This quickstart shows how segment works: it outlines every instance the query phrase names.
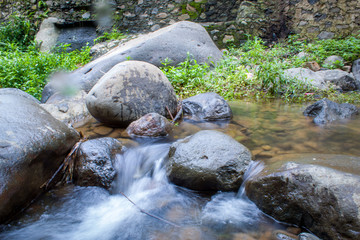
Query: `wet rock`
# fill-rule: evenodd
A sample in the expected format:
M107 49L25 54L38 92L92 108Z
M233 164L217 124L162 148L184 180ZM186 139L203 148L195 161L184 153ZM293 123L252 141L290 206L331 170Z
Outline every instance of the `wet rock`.
M299 235L299 240L319 240L321 239L312 234L308 233L302 233L300 234Z
M156 113L150 113L133 122L127 127L127 131L130 136L134 136L155 137L166 136L170 133L172 128L172 124L164 117Z
M23 97L34 102L35 103L40 104L40 101L36 99L36 98L29 94L19 89L13 88L0 88L0 95L14 95Z
M54 94L45 104L41 104L41 106L57 119L67 124L77 127L81 126L88 122L89 120L93 119L87 108L85 103L85 99L87 94L83 91L79 91L75 96L63 96L58 93Z
M354 76L357 88L358 89L360 89L360 59L359 59L355 61L354 60L352 67L352 72Z
M311 85L322 90L326 89L328 88L322 76L318 74L319 73L306 68L292 68L284 71L284 76L291 79L296 79L303 82Z
M324 60L323 64L324 66L332 68L333 67L337 67L335 66L343 64L344 60L342 57L334 55L328 57Z
M359 212L360 206L359 198L360 194L360 176L353 173L359 173L360 167L359 162L359 158L336 155L308 154L306 155L285 155L280 158L275 158L268 161L264 170L259 174L250 179L246 186L247 196L263 211L278 220L300 226L308 229L322 239L357 239L360 228L360 216Z
M184 117L192 120L199 121L203 120L210 121L223 120L227 120L232 118L232 113L231 109L229 105L222 97L215 93L203 93L186 99L182 102Z
M24 208L43 191L40 187L53 175L72 147L79 140L79 134L73 129L67 126L53 117L38 104L31 99L26 98L21 95L0 95L0 183L0 223L4 222Z
M285 231L279 230L277 230L272 233L272 239L275 240L298 240L298 236L295 235Z
M211 130L206 130L198 132L194 135L174 143L170 146L169 159L166 165L167 169L167 173L171 181L178 185L197 190L234 191L238 190L243 180L243 175L248 168L251 161L251 153L247 148L227 135L217 131Z
M40 26L39 32L36 35L35 40L40 43L41 43L40 47L40 51L43 52L48 52L52 50L56 45L58 38L60 34L60 29L58 29L55 25L55 23L59 22L59 19L52 17L44 19Z
M353 74L350 74L345 71L339 70L324 70L317 73L325 80L323 81L328 82L336 86L337 89L343 91L352 91L357 89L357 87Z
M107 137L97 139L89 140L81 144L78 153L76 161L75 172L75 184L82 186L97 186L109 189L113 180L115 179L116 173L115 169L113 165L115 160L116 153L120 152L122 148L122 144L117 140L112 138Z
M171 65L176 65L186 59L189 53L198 63L211 62L218 62L222 57L222 53L216 46L205 29L200 24L189 22L179 22L167 27L132 40L114 49L105 55L93 61L81 68L68 75L73 84L78 86L87 92L92 88L101 77L117 64L129 59L148 62L157 66L162 66L162 62L168 59ZM51 83L44 87L43 95L47 96L57 91ZM42 101L46 101L45 97Z
M86 104L91 115L104 124L115 126L125 126L145 115L145 114L154 112L164 116L168 116L167 107L173 115L175 115L177 106L177 99L173 87L162 71L153 65L145 62L137 61L125 61L117 65L102 77L89 93L86 99Z
M358 114L358 110L356 106L347 103L341 104L336 103L324 98L307 107L303 113L306 116L314 117L313 122L316 124L321 125L329 123L333 121L350 118L354 115Z

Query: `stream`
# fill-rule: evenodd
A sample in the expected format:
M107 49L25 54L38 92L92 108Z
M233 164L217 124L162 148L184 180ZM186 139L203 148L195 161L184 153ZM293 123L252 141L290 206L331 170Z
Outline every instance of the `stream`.
M91 139L106 136L117 138L125 144L126 149L116 157L117 177L110 192L98 187L82 187L71 185L56 188L45 194L27 209L21 217L9 224L0 226L0 239L29 239L34 240L45 239L90 240L94 239L117 240L152 239L157 240L164 239L224 239L273 239L272 235L277 231L285 231L290 226L278 222L262 213L247 197L243 187L237 192L220 192L216 193L192 191L172 184L167 179L164 165L171 143L204 129L215 129L228 134L251 150L255 161L245 175L245 180L260 171L270 157L291 153L321 153L360 156L360 118L333 123L325 127L315 126L310 119L302 115L305 105L274 102L261 104L241 102L232 102L231 106L234 116L231 122L205 122L201 123L183 122L174 128L172 135L165 139L129 139L123 129L113 129L94 122L78 129Z

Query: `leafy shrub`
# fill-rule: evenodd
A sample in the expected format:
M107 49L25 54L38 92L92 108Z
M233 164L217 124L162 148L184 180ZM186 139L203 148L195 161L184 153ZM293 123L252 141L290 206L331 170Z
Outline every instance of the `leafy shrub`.
M45 53L39 52L34 45L28 48L27 51L21 51L17 48L13 48L13 51L0 52L0 87L5 88L18 88L30 94L39 99L40 99L42 90L46 83L46 80L51 73L57 70L70 71L76 69L77 67L86 63L90 60L90 48L87 47L81 51L77 50L67 53L63 51L55 53Z
M49 75L57 70L68 71L74 70L80 66L85 64L90 61L90 47L87 47L80 51L76 50L68 53L65 51L68 46L61 46L62 49L53 53L44 53L40 52L37 45L34 41L33 29L28 20L18 16L13 16L9 22L3 23L0 27L0 88L17 88L27 92L40 100L42 90Z
M8 22L2 23L0 26L0 51L12 50L15 45L18 49L24 50L33 43L35 30L32 26L29 20L27 20L23 17L15 15L13 15Z

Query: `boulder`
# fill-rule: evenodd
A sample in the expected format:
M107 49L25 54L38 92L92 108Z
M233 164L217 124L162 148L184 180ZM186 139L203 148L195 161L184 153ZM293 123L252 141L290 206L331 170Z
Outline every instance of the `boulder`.
M59 22L59 19L52 17L44 19L40 26L39 32L36 35L35 40L41 44L40 47L40 51L43 52L48 52L52 50L56 46L58 38L60 34L60 29L58 29L55 25L55 23Z
M322 125L336 120L345 119L352 117L354 115L358 114L358 110L356 106L347 103L341 104L336 103L324 98L307 107L303 113L306 116L314 117L313 121L315 124Z
M335 86L336 89L342 91L352 91L357 89L357 87L353 74L350 73L350 74L345 71L339 70L323 70L325 71L321 71L317 72L324 80L326 83L330 83Z
M23 97L34 102L35 103L40 104L40 101L31 95L19 89L15 88L0 88L0 95L14 95Z
M213 62L215 63L222 58L222 53L216 46L205 29L200 24L184 21L161 29L125 43L114 49L105 55L89 63L83 67L71 73L69 77L74 85L78 86L83 90L89 92L99 79L113 67L117 64L128 59L148 62L156 66L162 66L162 62L169 59L171 65L176 65L186 59L189 53L192 58L196 59L198 63ZM56 87L51 82L44 87L42 102L45 102L53 93L57 91Z
M360 176L356 174L360 173L360 158L337 155L311 154L305 155L284 155L279 158L275 158L268 162L264 170L247 181L246 186L246 192L248 197L263 211L277 220L297 225L309 230L322 239L359 239L360 225Z
M41 104L41 106L57 119L67 124L71 125L75 127L79 127L83 125L92 119L93 119L86 106L85 99L87 95L84 91L80 91L74 96L64 96L59 93L55 93L45 104Z
M352 72L355 79L355 84L356 82L357 89L360 89L360 59L359 59L355 61L354 60L352 67Z
M298 80L311 85L319 89L324 90L328 88L322 76L318 73L306 68L292 68L284 71L284 76L288 78L294 79L298 79Z
M182 140L176 142L171 145L169 152L169 158L166 164L167 174L170 180L174 183L191 189L205 191L237 191L243 181L244 175L252 160L250 151L244 146L225 134L214 130L204 130Z
M172 124L164 117L156 113L150 113L133 122L128 126L126 130L130 136L147 137L159 137L166 136L171 132L172 128Z
M118 64L114 67L100 79L98 83L91 90L86 98L86 104L91 115L101 122L113 126L125 126L145 115L145 114L154 112L164 116L168 116L167 107L174 116L177 108L177 99L173 87L162 71L153 65L145 62L137 61L126 61Z
M215 93L203 93L183 100L182 105L183 109L184 117L192 120L199 121L205 120L208 121L224 120L228 120L232 118L232 113L231 109L229 105L222 97Z
M114 180L116 175L116 171L114 166L115 160L115 155L120 152L122 148L122 144L118 140L108 137L102 138L89 140L81 144L79 148L77 156L75 169L74 174L74 179L76 184L82 186L97 186L109 189L113 180Z
M324 60L323 65L323 66L333 68L342 64L343 64L344 60L342 57L334 55L328 57Z
M71 148L79 139L79 135L76 131L53 117L38 104L31 99L15 94L0 94L0 183L0 223L3 223L26 207L43 191L40 187L51 178L62 162Z

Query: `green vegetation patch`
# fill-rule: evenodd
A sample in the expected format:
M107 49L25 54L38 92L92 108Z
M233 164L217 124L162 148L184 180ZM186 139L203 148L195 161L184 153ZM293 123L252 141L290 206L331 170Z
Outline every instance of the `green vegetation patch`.
M348 93L339 93L332 89L325 91L317 89L312 86L294 79L285 78L283 72L287 69L297 67L301 67L308 61L317 61L321 63L326 57L336 54L342 57L349 62L360 57L360 50L356 45L360 39L358 35L339 40L333 40L331 45L337 46L343 52L338 52L333 48L326 45L330 40L310 42L305 41L293 36L274 45L268 47L260 38L251 38L244 44L240 47L235 47L229 48L224 55L223 60L216 64L215 67L211 67L207 64L199 64L189 56L187 60L174 67L168 65L166 61L162 69L172 83L178 95L183 99L196 94L210 91L218 93L228 100L240 99L253 100L265 100L279 98L289 102L306 102L319 98L326 97L339 102L360 103L358 92ZM300 58L296 55L300 52L307 53L306 57Z

